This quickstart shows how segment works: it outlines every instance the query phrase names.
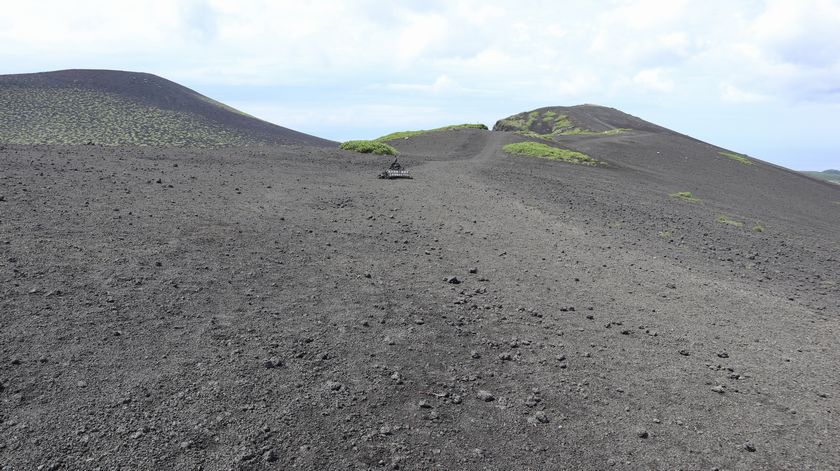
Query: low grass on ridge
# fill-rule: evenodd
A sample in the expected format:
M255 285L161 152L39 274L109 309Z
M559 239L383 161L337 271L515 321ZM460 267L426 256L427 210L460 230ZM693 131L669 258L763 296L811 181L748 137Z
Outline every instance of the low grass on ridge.
M716 220L716 222L723 224L730 225L737 227L742 227L745 223L732 219L725 215L720 215Z
M344 142L340 145L340 149L358 152L361 153L368 153L378 155L397 155L398 153L396 149L389 145L384 143L371 140L352 140Z
M752 165L755 163L744 155L726 151L719 151L718 153L722 156L730 159L740 163L744 165Z
M384 142L399 139L404 139L428 133L454 130L461 129L475 129L488 130L487 126L483 124L472 124L466 123L464 124L460 124L425 130L401 131L391 133L375 139L373 140L377 142Z
M698 198L696 198L691 192L686 191L671 193L668 196L691 202L698 202L702 201Z
M555 147L549 146L544 143L530 142L522 142L505 145L502 149L507 153L560 161L574 164L594 166L600 164L598 161L583 153Z

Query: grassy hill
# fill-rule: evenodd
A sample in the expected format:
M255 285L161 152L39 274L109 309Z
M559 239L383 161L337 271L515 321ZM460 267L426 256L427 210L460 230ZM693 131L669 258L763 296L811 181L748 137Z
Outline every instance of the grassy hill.
M594 105L578 105L569 107L561 106L544 107L531 111L522 112L497 121L493 130L515 132L526 136L552 139L558 136L571 135L615 135L631 130L657 132L674 133L666 129L615 109Z
M815 178L831 182L840 184L840 170L829 169L824 171L802 171L801 173L808 175Z
M0 76L0 142L18 144L69 144L140 145L191 147L247 146L273 144L298 144L331 146L335 143L260 120L173 82L151 74L104 70L67 70L53 72Z

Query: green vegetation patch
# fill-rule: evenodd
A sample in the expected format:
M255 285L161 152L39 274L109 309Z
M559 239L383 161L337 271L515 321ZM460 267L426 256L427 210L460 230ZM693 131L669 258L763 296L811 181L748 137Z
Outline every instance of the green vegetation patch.
M695 197L692 193L687 191L677 192L669 194L670 197L676 198L691 202L700 202L701 200Z
M19 144L63 144L76 145L91 142L104 145L138 145L143 146L208 147L243 146L261 144L257 140L240 131L212 121L196 114L170 110L142 104L117 94L81 89L57 88L7 87L0 94L0 142Z
M755 163L745 156L741 154L734 153L726 151L719 151L718 153L722 156L738 162L745 165L752 165Z
M379 155L397 155L398 153L396 149L389 145L381 142L366 140L353 140L344 142L340 146L341 149L363 153L369 153Z
M729 218L728 216L722 215L716 219L716 222L723 224L730 225L738 227L742 227L745 223Z
M663 230L665 231L661 231L658 233L659 237L667 239L673 237L675 231L673 230Z
M399 139L406 139L411 137L428 133L464 129L475 129L488 130L487 126L483 124L458 124L438 128L425 130L403 131L394 132L375 139L378 142L384 142Z
M533 142L521 142L506 145L502 148L506 153L542 158L550 160L557 160L575 164L593 166L599 164L598 161L583 153L560 148L552 147L545 144Z
M765 230L764 226L760 224L755 224L752 229L754 233L755 232L764 232Z
M550 140L556 136L565 135L615 135L628 131L620 128L603 131L596 131L580 128L574 125L567 115L559 114L550 110L545 111L534 111L526 113L522 113L500 120L496 125L496 130L511 131L524 136Z

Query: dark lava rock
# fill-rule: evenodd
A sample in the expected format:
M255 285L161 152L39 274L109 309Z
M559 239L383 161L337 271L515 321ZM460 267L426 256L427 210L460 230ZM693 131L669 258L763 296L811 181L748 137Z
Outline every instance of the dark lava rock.
M268 462L274 462L278 460L278 456L275 450L273 449L269 449L263 453L263 461Z
M636 431L636 435L641 439L645 439L649 438L649 433L646 429L642 428L638 428Z
M263 366L268 369L283 367L283 361L276 357L270 357L272 358L265 359L263 362Z
M474 267L472 268L470 268L469 271L470 274L476 274L478 272L478 268Z
M753 443L749 442L748 442L743 445L744 449L748 451L749 452L755 452L756 450L756 449Z
M446 282L452 284L459 284L462 282L455 276L450 276L445 279Z

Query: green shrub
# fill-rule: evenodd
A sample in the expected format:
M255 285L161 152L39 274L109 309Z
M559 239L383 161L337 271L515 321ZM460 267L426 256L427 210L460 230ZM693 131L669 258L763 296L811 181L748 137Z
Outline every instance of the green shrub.
M752 229L755 232L764 232L765 230L765 228L760 224L755 224Z
M559 114L553 111L548 110L543 112L535 111L527 113L522 113L500 120L497 124L498 129L513 132L525 136L549 140L562 135L602 135L607 136L619 134L627 131L627 129L613 129L605 131L594 131L577 127L571 121L567 115Z
M669 194L670 197L678 198L686 201L693 202L697 202L701 201L700 199L695 197L692 193L687 191L679 192Z
M581 165L596 165L600 162L583 153L555 147L552 147L545 144L533 142L521 142L503 146L503 150L508 153L536 157L551 160L558 160Z
M750 159L743 155L725 151L719 151L719 154L730 159L738 162L745 165L753 165L753 163Z
M363 153L370 153L378 155L397 155L398 153L396 149L387 144L375 141L365 140L353 140L342 143L340 146L341 149Z
M399 139L403 139L427 133L463 129L475 129L488 130L487 126L483 124L458 124L456 125L451 125L433 129L425 130L403 131L394 132L375 139L378 142L384 142Z
M744 225L741 221L734 220L724 215L720 215L716 220L718 223L730 225L738 227L742 227Z

